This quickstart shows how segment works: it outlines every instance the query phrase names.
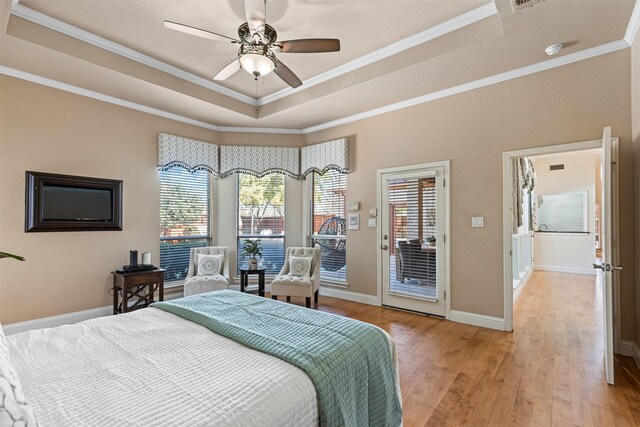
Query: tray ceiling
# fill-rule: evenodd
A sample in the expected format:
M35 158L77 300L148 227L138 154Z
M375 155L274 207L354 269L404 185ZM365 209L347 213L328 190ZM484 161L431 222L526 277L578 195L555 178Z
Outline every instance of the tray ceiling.
M11 17L3 16L1 65L17 70L217 126L240 126L303 129L433 93L548 61L543 48L558 41L567 45L557 57L590 56L620 49L636 2L632 0L588 0L580 1L546 0L531 8L514 12L509 1L499 0L432 1L392 0L369 1L267 0L267 22L276 28L279 40L314 37L341 38L342 49L339 53L278 55L305 82L298 90L291 90L274 74L258 79L258 99L253 77L242 70L226 81L213 83L210 78L236 55L235 45L192 37L162 27L164 18L233 36L244 19L243 1L183 0L55 0L1 0L4 15L13 9Z

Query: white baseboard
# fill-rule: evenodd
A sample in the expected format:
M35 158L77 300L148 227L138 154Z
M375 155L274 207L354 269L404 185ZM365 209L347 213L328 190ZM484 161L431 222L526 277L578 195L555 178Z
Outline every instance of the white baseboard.
M449 320L456 322L492 329L497 330L504 331L504 319L495 317L472 313L455 310L451 310L449 314Z
M618 345L617 352L619 354L625 356L634 357L634 348L635 344L633 341L627 340L621 340Z
M70 324L99 317L111 315L113 311L113 306L107 306L88 310L80 311L54 316L27 321L4 325L1 327L6 335L10 335L31 330L55 327L66 324Z
M379 306L378 300L377 296L351 292L341 289L321 286L318 293L322 296L332 297L351 301L370 305Z
M596 275L596 271L592 268L574 267L561 266L541 265L536 264L535 269L538 270L555 272L570 273L579 274Z

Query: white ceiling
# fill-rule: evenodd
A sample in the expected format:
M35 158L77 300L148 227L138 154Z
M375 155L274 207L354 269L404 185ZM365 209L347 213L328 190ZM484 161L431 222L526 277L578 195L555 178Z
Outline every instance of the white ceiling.
M636 2L632 0L547 0L529 8L514 12L509 1L461 0L434 1L389 0L371 1L267 0L267 22L276 28L280 40L317 37L340 38L342 49L339 53L278 55L304 82L303 86L292 91L273 74L259 79L257 102L253 77L243 71L217 86L210 77L232 60L237 50L234 45L202 39L163 28L164 18L233 36L243 19L243 2L239 0L19 0L3 0L3 14L13 11L2 31L1 65L12 72L45 78L87 91L188 118L210 126L306 129L412 99L430 99L456 92L458 87L479 86L500 73L512 73L513 78L536 70L548 60L543 48L558 41L567 45L550 66L626 47L623 40Z

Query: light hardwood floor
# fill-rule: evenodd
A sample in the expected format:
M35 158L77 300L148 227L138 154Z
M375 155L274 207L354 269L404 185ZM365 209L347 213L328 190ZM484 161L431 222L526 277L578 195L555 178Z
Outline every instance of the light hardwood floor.
M631 358L616 357L616 387L607 386L604 377L602 327L602 289L593 276L543 272L535 272L514 307L514 333L505 333L385 308L380 308L321 296L318 309L344 315L378 325L390 333L398 345L405 426L601 426L632 426L640 423L640 373Z

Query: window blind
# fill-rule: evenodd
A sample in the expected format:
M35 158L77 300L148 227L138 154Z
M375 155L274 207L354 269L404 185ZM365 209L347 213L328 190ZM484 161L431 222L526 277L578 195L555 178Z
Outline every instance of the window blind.
M322 175L314 171L310 177L309 211L310 215L308 222L308 242L310 246L318 245L321 249L321 279L336 282L346 282L346 274L347 270L346 261L346 175L334 170L329 170Z
M390 253L392 257L390 285L392 291L403 293L419 294L432 297L437 296L437 264L437 248L435 242L437 235L437 200L436 177L429 178L401 179L390 181L388 190L390 227Z
M165 281L173 281L185 279L187 273L191 248L198 247L211 246L211 223L210 219L211 205L211 191L209 173L203 170L191 173L180 167L175 167L165 171L160 171L160 267L165 269Z
M240 172L237 176L238 181L237 190L238 223L237 240L237 257L238 267L246 265L248 257L242 254L242 249L245 239L261 239L262 255L261 265L267 268L266 275L277 275L283 266L285 254L285 177L281 174L270 174L261 178Z

